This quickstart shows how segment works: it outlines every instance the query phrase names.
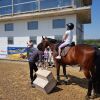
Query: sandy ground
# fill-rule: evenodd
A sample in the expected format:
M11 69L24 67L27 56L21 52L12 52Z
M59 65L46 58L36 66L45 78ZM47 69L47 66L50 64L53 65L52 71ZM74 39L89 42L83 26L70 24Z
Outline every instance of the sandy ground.
M87 81L84 76L82 72L81 71L80 73L78 68L67 67L66 69L70 78L68 85L60 84L62 85L57 85L50 94L46 94L41 91L37 90L36 88L32 88L30 84L29 74L29 70L28 63L26 62L22 62L6 61L0 60L0 100L85 100L85 96L87 91ZM56 74L56 69L54 68L50 68L47 70L51 70L55 78ZM61 78L63 81L62 67L60 71ZM98 98L94 100L100 100L100 98Z

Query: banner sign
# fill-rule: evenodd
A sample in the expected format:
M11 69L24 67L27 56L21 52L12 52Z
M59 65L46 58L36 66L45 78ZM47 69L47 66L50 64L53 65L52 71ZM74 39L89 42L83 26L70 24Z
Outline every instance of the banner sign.
M22 58L20 58L20 54L24 54L26 56L27 55L26 51L27 53L26 48L27 47L7 47L8 57L9 59L18 60L22 60Z
M1 47L0 45L0 54L3 55L7 55L7 47Z
M7 47L5 46L0 46L0 58L6 58L7 56Z
M8 55L11 54L16 54L25 53L26 52L25 48L27 47L8 47Z

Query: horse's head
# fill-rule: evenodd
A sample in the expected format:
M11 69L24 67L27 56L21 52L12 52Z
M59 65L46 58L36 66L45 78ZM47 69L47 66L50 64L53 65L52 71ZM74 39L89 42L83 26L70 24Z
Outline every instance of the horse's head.
M42 51L46 50L44 49L47 48L49 46L49 42L47 37L44 38L42 35L42 40L41 41L38 45L37 48Z
M44 49L46 48L52 44L52 43L56 43L57 41L54 39L49 38L45 37L45 39L42 35L42 40L41 41L38 45L37 48L42 51L46 50Z

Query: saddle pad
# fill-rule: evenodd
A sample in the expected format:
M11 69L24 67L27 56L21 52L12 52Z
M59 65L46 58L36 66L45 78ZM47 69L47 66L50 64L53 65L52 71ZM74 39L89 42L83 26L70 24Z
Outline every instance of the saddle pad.
M66 46L68 47L63 48L61 52L61 56L63 56L67 55L68 52L71 47L70 46Z

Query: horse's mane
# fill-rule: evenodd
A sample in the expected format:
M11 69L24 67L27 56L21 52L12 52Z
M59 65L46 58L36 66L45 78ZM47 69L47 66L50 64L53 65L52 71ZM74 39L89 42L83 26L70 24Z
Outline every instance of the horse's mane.
M43 47L42 43L41 43L37 45L37 47L41 52L42 49L42 45Z
M51 39L53 38L47 38L50 43L56 43L54 44L58 43L61 43L61 40Z

